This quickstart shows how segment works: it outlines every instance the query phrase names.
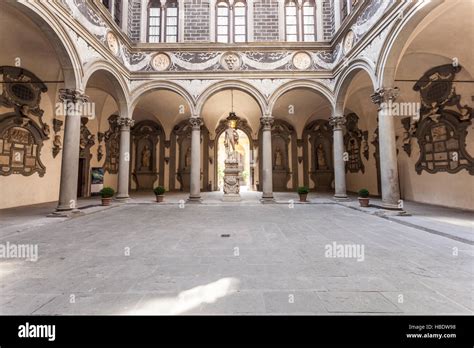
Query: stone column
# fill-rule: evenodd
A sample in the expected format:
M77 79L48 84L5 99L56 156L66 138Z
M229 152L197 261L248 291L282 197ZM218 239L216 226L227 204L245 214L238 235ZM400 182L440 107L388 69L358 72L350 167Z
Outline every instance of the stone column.
M382 198L382 206L389 209L399 209L399 203L400 197L398 173L396 138L394 121L394 117L392 113L393 103L400 92L398 88L380 88L371 96L373 101L378 107L379 141L380 168L381 176Z
M76 208L77 204L77 193L78 175L80 144L81 112L82 103L87 102L88 97L75 90L67 89L59 89L59 100L65 105L65 121L61 172L59 200L56 213L60 215L71 212L78 212Z
M203 123L202 119L198 117L191 117L189 121L192 126L191 145L191 162L190 185L190 195L188 201L191 202L200 202L201 200L200 192L201 172L201 127Z
M265 116L261 118L262 130L262 177L262 188L263 192L261 201L263 203L272 202L274 201L273 194L272 169L273 166L272 161L272 144L271 131L272 125L274 121L273 117L269 116Z
M125 200L129 198L129 184L130 156L130 128L134 125L134 120L127 117L121 117L118 119L118 123L120 126L120 156L119 160L118 183L118 189L116 197L119 200Z
M346 188L345 168L344 153L343 126L345 123L345 117L336 115L330 118L330 124L333 128L333 146L334 164L335 186L335 193L334 197L337 199L347 199Z

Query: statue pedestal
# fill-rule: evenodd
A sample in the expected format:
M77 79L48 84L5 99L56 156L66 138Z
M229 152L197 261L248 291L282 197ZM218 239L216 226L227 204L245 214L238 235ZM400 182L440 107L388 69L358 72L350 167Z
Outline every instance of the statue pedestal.
M237 160L232 159L228 159L225 161L224 180L224 197L221 199L225 202L232 202L241 201L240 192L240 175L239 164Z

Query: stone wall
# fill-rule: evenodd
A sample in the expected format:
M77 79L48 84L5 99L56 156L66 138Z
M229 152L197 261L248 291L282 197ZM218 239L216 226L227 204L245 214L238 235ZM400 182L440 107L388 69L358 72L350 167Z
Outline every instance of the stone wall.
M129 0L128 17L128 35L132 41L137 42L140 40L140 32L141 10L141 0Z
M256 0L254 4L254 41L279 41L279 30L278 7L278 0Z
M186 0L184 6L185 15L184 16L185 20L184 25L184 41L210 41L210 31L209 0Z

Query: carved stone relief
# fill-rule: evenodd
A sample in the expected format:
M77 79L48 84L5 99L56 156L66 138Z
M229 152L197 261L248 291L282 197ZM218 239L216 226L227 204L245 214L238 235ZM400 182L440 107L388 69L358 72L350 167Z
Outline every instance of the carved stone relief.
M407 119L401 120L405 130L404 139L404 148L408 155L411 156L411 140L413 136L417 139L420 150L420 157L415 165L415 169L419 175L424 171L433 174L439 172L456 173L465 168L473 176L474 174L474 160L466 150L466 143L467 129L474 115L473 109L466 105L461 105L461 96L457 94L453 84L456 74L460 72L463 67L448 64L435 67L427 71L413 87L414 91L419 91L421 102L420 116L418 122Z
M117 174L118 172L120 153L120 134L119 115L113 115L108 118L109 126L109 130L106 131L104 135L106 150L106 157L104 166L104 170L112 174Z
M346 151L348 154L348 160L346 163L346 172L356 173L360 171L365 172L365 168L361 158L362 153L367 160L369 156L368 139L368 131L363 131L358 128L358 122L359 118L354 112L346 116L346 129L347 131L344 137L344 142Z
M40 128L31 120L14 113L1 115L0 128L0 175L7 176L13 174L19 174L27 176L38 173L40 177L44 176L46 169L41 160L40 155L44 140L47 139Z

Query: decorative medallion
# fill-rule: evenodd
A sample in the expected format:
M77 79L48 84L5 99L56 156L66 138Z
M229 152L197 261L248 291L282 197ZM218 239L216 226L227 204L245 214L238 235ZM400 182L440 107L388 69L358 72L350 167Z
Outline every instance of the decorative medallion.
M171 61L168 55L164 53L157 53L153 58L151 62L152 67L157 71L164 71L168 69L171 63Z
M353 31L351 30L349 30L345 37L343 47L345 55L346 54L352 49L354 42L355 36Z
M310 67L312 62L311 58L309 54L305 52L298 52L294 54L292 61L294 66L299 70L306 70Z
M106 36L106 42L109 49L110 49L113 54L117 56L119 52L119 42L117 38L113 33L109 31Z
M228 53L223 54L221 60L221 65L227 70L237 70L240 68L241 62L240 56L237 54L232 52L228 52Z

